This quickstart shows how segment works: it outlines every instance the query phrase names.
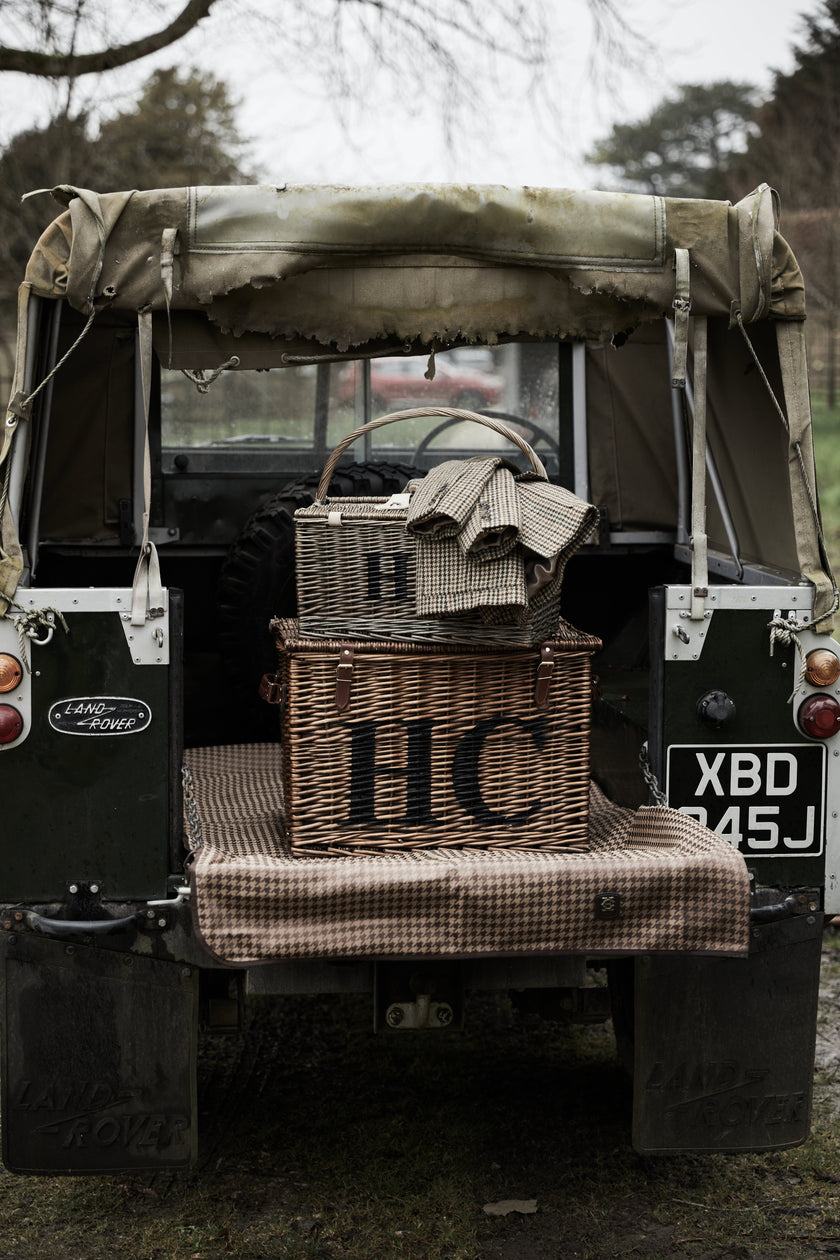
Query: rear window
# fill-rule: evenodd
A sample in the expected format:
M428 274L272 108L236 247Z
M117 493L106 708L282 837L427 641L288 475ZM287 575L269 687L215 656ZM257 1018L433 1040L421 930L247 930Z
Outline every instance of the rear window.
M178 450L189 450L191 468L200 467L195 458L206 452L206 467L217 466L219 458L236 461L259 449L261 460L281 471L285 461L309 451L315 464L346 435L369 419L403 409L448 406L489 413L512 425L537 450L552 474L558 471L561 401L566 385L570 347L553 343L494 347L466 347L429 356L391 357L264 370L224 372L204 394L180 371L161 369L162 442L166 464ZM357 458L434 462L455 452L507 449L505 438L475 424L426 416L376 430L359 443Z

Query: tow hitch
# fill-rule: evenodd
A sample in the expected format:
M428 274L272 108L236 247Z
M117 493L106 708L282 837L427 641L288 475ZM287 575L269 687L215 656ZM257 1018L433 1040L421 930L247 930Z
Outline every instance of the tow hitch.
M374 1027L376 1031L406 1031L463 1028L463 1000L460 969L456 964L379 963L376 968L374 999L375 1003Z

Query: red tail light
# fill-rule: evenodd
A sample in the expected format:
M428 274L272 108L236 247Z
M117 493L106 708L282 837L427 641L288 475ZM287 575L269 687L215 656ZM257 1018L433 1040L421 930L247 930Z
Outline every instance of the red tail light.
M23 729L23 719L18 710L7 704L0 704L0 744L10 743L17 739Z
M803 702L798 711L798 723L803 732L811 738L820 739L830 738L840 730L840 703L831 696L819 695L812 695Z

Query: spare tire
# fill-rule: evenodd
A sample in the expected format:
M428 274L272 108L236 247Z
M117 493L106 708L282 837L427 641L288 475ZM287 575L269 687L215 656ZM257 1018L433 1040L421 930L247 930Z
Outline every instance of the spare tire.
M256 697L261 675L276 669L276 650L268 624L274 616L294 617L297 611L294 540L294 511L315 501L320 475L314 475L289 483L264 503L246 522L223 563L217 591L218 637L223 673L229 692L229 702L252 716L255 737L276 733L276 721L270 709ZM330 481L329 495L359 497L387 495L401 490L418 471L409 465L371 462L339 466Z

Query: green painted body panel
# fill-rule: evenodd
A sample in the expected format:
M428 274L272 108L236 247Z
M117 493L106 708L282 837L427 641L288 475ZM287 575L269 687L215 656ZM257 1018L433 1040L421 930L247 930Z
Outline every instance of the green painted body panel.
M64 900L67 881L83 879L100 881L103 897L109 900L138 900L165 896L168 871L169 799L169 666L133 664L117 612L67 613L68 635L57 628L49 645L32 649L32 731L21 744L0 751L0 786L3 814L0 880L0 901L7 904ZM124 697L141 701L152 712L148 727L134 734L98 735L64 734L49 723L50 705L67 698Z

